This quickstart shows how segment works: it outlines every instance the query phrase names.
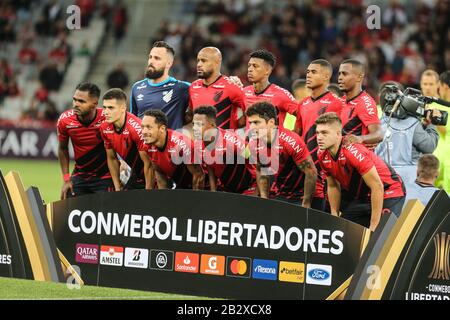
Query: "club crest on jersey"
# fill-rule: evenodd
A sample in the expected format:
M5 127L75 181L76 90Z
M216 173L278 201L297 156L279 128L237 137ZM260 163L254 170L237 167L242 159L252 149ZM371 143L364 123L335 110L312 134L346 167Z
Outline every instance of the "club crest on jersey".
M173 96L173 89L169 91L163 91L163 98L162 98L166 103L170 102Z
M139 94L136 98L138 98L135 100L139 101L143 101L144 95L143 94Z
M216 92L213 98L214 101L217 102L220 100L223 94L223 91L220 91Z

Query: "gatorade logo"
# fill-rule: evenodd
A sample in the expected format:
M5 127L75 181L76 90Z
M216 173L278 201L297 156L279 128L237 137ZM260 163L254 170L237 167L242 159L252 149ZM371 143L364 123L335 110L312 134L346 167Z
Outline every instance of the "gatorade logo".
M200 273L205 274L212 275L216 275L220 276L224 275L225 260L225 256L207 255L203 254L201 257Z
M251 259L246 257L237 257L229 256L231 257L227 257L227 276L231 277L250 278L251 272Z

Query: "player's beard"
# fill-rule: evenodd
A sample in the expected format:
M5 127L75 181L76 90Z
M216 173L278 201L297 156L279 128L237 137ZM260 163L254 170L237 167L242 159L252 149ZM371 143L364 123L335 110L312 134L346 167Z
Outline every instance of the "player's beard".
M211 70L209 71L202 71L201 73L197 71L197 75L199 79L206 79L210 78L211 74L212 76L213 71Z
M149 79L157 79L162 77L164 73L164 69L156 70L157 69L148 68L146 71L146 77Z

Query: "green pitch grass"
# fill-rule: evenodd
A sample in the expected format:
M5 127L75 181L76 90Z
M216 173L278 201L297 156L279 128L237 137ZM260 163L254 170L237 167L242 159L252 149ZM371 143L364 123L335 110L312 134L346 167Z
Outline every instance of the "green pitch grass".
M38 188L43 199L47 203L59 200L61 187L62 187L62 178L58 161L57 160L51 161L39 160L5 159L0 159L0 169L5 176L10 171L16 171L19 173L26 190L29 186L34 186Z
M182 300L208 299L208 298L151 292L132 290L109 288L90 286L83 286L79 289L69 289L65 283L61 283L43 282L28 280L4 278L0 277L0 299L20 299L33 300L37 299L42 300L58 299L81 300L92 300L96 299L103 300Z

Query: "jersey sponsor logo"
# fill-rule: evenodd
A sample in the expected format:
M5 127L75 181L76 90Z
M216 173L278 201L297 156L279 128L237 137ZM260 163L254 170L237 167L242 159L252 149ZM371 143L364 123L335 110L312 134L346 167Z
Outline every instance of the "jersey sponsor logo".
M323 99L319 101L320 103L327 104L331 104L332 102L330 100L326 99Z
M367 95L366 95L362 97L362 99L364 103L366 109L369 115L373 115L377 113L376 112L373 104L369 96Z
M225 132L224 137L225 140L230 142L237 146L239 149L243 149L245 147L243 141L237 137L228 133L226 133Z
M352 144L351 144L346 147L346 149L360 162L361 162L365 160L365 156L358 151L356 147Z
M128 124L133 128L138 135L142 138L142 130L140 122L135 121L135 119L131 118L128 119Z
M141 89L147 88L147 84L145 83L143 83L135 88L138 90L142 90Z
M176 84L174 83L169 83L162 86L164 87L162 88L174 86Z
M171 140L173 142L177 144L182 150L184 155L188 156L192 153L191 152L187 145L185 141L174 135L172 135ZM175 148L168 151L171 152L176 152ZM173 150L175 151L170 151Z
M162 98L166 103L170 102L173 96L173 89L169 91L164 91L163 94L163 98Z
M113 134L114 133L114 129L113 131L112 129L108 127L109 128L104 129L103 132L105 134Z
M144 95L143 94L139 94L136 98L137 101L143 101Z
M213 85L212 87L216 89L224 89L225 87L225 85Z
M303 149L302 147L297 144L296 140L292 137L283 132L282 131L279 135L279 138L289 144L294 150L297 153L301 152Z

